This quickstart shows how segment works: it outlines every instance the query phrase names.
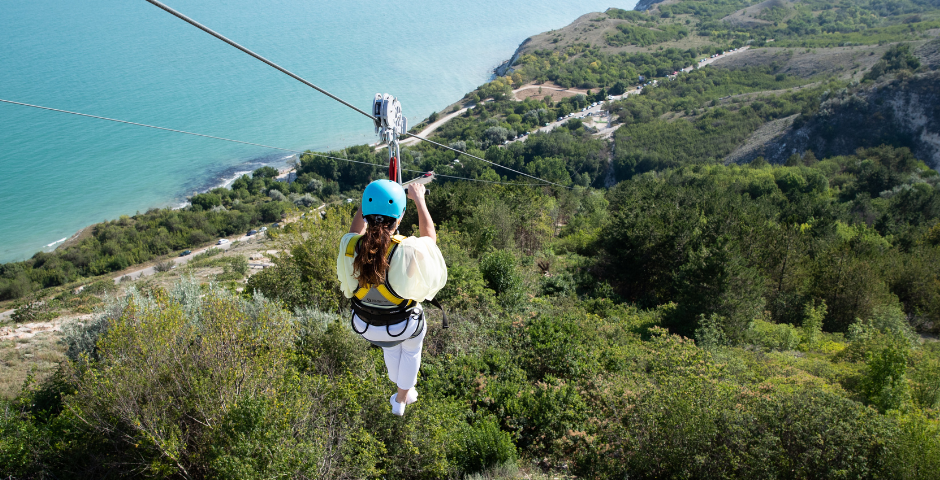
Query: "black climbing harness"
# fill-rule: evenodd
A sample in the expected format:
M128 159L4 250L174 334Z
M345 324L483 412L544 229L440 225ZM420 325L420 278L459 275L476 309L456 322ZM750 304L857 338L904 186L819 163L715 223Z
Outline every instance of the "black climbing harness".
M392 338L400 337L407 331L411 321L415 318L419 323L414 333L410 338L389 342L378 342L370 340L375 345L387 347L396 345L408 339L418 337L424 328L422 324L425 320L424 312L419 303L414 300L404 298L397 294L389 283L387 272L383 283L379 285L368 285L360 286L354 293L351 299L352 305L352 313L350 317L350 325L355 333L362 335L367 331L370 326L385 327L387 335ZM352 258L357 254L362 235L356 235L350 239L347 245L345 255ZM399 235L394 235L391 240L391 244L385 256L389 262L400 244L406 237ZM393 307L382 308L363 301L374 292L381 296L378 300L391 304ZM449 328L446 312L436 299L426 301L441 310L443 318L442 327ZM407 322L401 332L396 335L391 333L390 326L399 324L403 321ZM357 316L366 324L366 328L360 331L356 328L354 320Z

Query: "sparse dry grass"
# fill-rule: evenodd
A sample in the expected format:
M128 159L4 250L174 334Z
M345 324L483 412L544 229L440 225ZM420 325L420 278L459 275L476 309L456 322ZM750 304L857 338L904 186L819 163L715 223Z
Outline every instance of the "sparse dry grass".
M37 380L41 380L52 374L58 367L59 363L65 359L65 346L62 342L62 332L43 332L30 338L11 340L0 340L0 398L8 399L13 397L19 393L25 381L30 375Z
M549 50L564 49L571 45L578 43L588 43L599 48L606 53L612 54L622 52L652 52L662 48L678 48L684 50L695 47L699 47L712 43L709 38L694 35L681 39L657 44L646 47L632 46L613 47L606 43L606 34L617 32L616 26L628 22L624 20L609 18L604 12L596 12L583 15L566 27L532 36L522 50L521 54L530 53L537 50ZM671 23L684 23L686 16L679 16L666 22ZM599 18L603 20L593 21Z
M712 66L731 69L776 64L780 66L780 71L789 75L807 78L819 75L836 76L846 79L856 73L861 74L877 62L889 46L868 46L843 47L810 49L802 48L753 48L715 61Z

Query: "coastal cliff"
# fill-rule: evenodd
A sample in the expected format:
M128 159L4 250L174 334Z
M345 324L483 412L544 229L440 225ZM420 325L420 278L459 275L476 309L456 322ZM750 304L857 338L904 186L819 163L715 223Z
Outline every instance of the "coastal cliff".
M651 8L656 4L661 3L666 0L640 0L634 8L634 10L639 11L645 11Z
M512 66L519 57L525 46L531 41L531 36L522 42L517 48L511 58L505 61L498 66L494 70L494 74L497 76L503 76L510 72Z

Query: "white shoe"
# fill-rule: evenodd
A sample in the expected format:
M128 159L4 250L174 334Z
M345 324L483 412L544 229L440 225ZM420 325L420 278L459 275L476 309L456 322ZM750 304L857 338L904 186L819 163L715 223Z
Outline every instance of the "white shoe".
M399 416L403 416L405 411L406 403L400 403L396 402L397 392L390 397L390 401L392 408L392 413Z
M405 405L409 405L416 402L418 397L418 393L414 387L412 387L412 388L408 390L405 401Z

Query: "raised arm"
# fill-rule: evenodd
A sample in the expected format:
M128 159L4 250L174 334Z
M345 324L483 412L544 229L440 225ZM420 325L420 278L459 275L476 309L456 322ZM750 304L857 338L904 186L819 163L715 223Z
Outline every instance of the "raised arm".
M358 208L350 228L349 233L353 233L361 235L365 233L366 227L366 223L363 217L361 208Z
M437 238L436 234L436 230L426 205L424 197L426 189L424 185L415 183L408 186L408 197L412 199L416 205L418 217L420 235L424 237L429 237L436 242Z

